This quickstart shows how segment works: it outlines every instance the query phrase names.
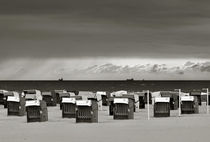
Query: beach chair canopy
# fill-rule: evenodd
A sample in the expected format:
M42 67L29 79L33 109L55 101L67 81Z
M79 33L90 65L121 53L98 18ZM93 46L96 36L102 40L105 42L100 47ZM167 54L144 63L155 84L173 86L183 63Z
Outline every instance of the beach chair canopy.
M90 100L77 100L76 103L77 106L91 106L92 105L92 101Z
M128 92L123 90L119 91L113 92L110 94L112 98L114 95L116 97L128 94Z
M59 97L70 97L70 95L67 91L66 93L61 92L63 93L59 93Z
M190 93L190 95L195 96L200 96L201 94L202 93L198 91L194 91Z
M41 91L37 90L33 89L35 90L24 90L22 94L22 96L23 96L27 99L33 99L42 100L42 98Z
M89 91L79 91L79 95L83 97L82 98L85 100L88 100L88 98L97 98L96 93Z
M7 91L8 92L7 90L0 90L0 95L4 95Z
M65 90L54 90L55 93L67 93L67 91Z
M156 103L162 102L169 103L170 101L170 97L156 97L154 101Z
M114 98L114 104L118 104L119 103L124 104L128 104L129 103L129 99L127 98Z
M144 97L144 94L146 93L142 92L135 92L135 94L137 94L139 96Z
M12 94L13 95L8 96L7 101L12 102L20 102L20 97L18 92L13 91Z
M24 94L36 94L36 90L24 90L24 92L23 90Z
M107 92L98 91L97 90L96 95L104 95L105 97L106 93Z
M71 103L75 104L76 103L76 99L74 98L62 98L62 103Z
M8 91L4 93L4 96L14 96L14 92L12 91Z
M20 102L20 98L18 97L12 96L8 96L7 101L10 102Z
M26 101L25 107L26 105L26 107L31 106L40 106L40 101L38 100L29 100L31 101Z
M194 96L181 96L181 101L194 101Z

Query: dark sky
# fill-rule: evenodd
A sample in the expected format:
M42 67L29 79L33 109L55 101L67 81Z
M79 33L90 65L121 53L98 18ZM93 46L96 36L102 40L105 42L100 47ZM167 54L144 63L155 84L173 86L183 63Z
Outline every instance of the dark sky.
M146 79L209 79L210 71L210 1L206 0L73 0L0 0L0 79L57 79L61 77L65 79L127 79L125 78Z
M210 50L210 18L210 1L206 0L74 0L0 0L0 38L1 58L13 58L17 57L38 58L71 57L75 58L86 57L114 57L160 58L209 58Z

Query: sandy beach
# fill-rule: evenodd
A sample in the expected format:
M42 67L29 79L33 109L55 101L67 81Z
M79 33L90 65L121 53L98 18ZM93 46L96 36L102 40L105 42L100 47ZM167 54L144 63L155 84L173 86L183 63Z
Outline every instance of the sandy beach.
M147 121L147 109L142 110L138 110L135 114L134 120L113 120L113 117L108 115L108 107L103 107L103 111L99 111L99 123L75 123L75 119L63 119L61 116L61 111L59 110L59 106L55 107L48 107L49 122L38 123L40 122L32 123L26 123L26 116L22 117L11 116L7 116L7 110L0 106L0 136L1 142L21 142L25 141L36 142L40 141L47 142L70 142L82 142L86 141L97 142L118 142L116 141L125 142L134 142L138 141L151 142L157 141L158 142L178 142L176 141L197 142L206 141L209 139L210 123L210 115L205 114L205 104L200 109L200 114L183 115L180 117L178 117L178 110L171 111L171 117L165 118L154 118L153 115L152 106L150 106L151 114L150 113L151 119Z

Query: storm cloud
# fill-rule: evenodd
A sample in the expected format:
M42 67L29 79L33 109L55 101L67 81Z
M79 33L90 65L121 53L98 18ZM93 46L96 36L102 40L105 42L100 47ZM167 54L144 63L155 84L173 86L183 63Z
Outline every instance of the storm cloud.
M107 57L115 57L162 58L209 58L210 50L209 46L210 42L209 38L210 36L210 10L209 8L210 2L205 0L198 1L194 0L139 0L60 0L20 0L16 1L12 0L2 0L0 3L0 38L1 58L18 58L22 57L33 58L51 58L55 57L64 58Z

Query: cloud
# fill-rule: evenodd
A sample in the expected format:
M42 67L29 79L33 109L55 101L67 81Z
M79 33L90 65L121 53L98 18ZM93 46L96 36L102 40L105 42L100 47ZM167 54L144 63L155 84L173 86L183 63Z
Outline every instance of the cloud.
M150 0L72 0L35 0L20 0L16 1L6 0L1 0L0 9L0 47L1 51L0 56L2 60L6 58L19 58L23 57L30 58L78 58L93 57L120 57L163 58L209 58L210 48L209 49L210 41L208 37L210 37L210 22L209 18L210 16L209 1L205 0Z
M199 63L192 63L194 62L186 63L185 66L183 68L187 71L203 72L210 72L210 63L208 60L207 62Z
M169 67L165 64L150 64L142 65L128 66L130 65L123 66L115 65L110 63L108 64L99 65L95 65L90 68L85 69L82 71L87 71L88 73L107 74L134 74L134 75L142 73L149 73L153 74L166 73L166 75L169 74L175 74L183 76L184 74L191 73L195 73L210 72L210 62L197 63L191 62L187 62L182 66L177 66Z
M206 62L202 64L200 68L201 71L204 72L210 72L210 62Z
M162 65L155 64L153 65L152 66L150 70L150 71L155 73L159 72L163 72L168 70L166 65L162 64ZM150 64L150 66L151 66L151 65Z
M204 72L210 72L210 66L203 66L202 68L201 66L201 71Z
M189 61L188 61L183 65L186 66L190 66L194 64L193 62Z
M184 74L184 71L181 70L180 67L174 67L172 68L168 67L164 64L155 64L137 65L133 66L125 65L126 66L120 65L115 65L111 63L107 63L109 64L98 65L94 65L80 71L88 73L105 74L132 74L145 73L147 72L152 74L161 73L173 73L180 74L180 75Z
M10 60L6 62L0 63L0 79L27 79L31 80L42 79L42 80L49 79L57 79L62 77L66 80L83 80L87 79L94 80L94 79L99 80L122 79L133 78L137 80L140 79L166 80L175 79L175 80L184 79L188 80L191 79L203 80L209 79L210 73L210 61L188 61L177 64L173 64L179 61L171 61L166 64L153 60L149 62L145 61L140 62L141 60L136 61L132 60L126 62L125 58L122 62L116 62L116 60L111 60L105 59L101 61L93 59L86 59L82 60L80 59L76 60L64 59L57 59L45 60L41 59L37 60L25 59L20 60Z
M180 75L184 75L184 71L180 70L177 70L176 73Z

